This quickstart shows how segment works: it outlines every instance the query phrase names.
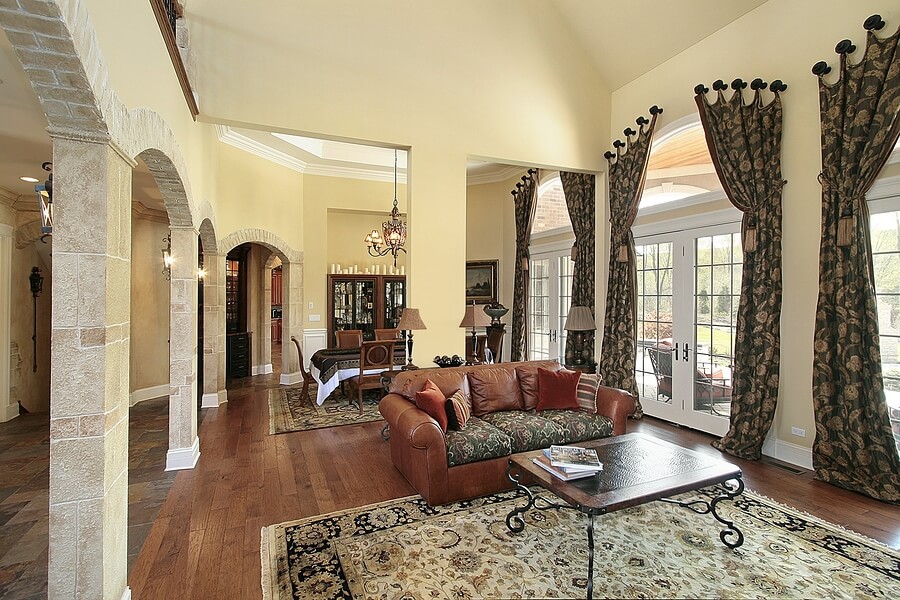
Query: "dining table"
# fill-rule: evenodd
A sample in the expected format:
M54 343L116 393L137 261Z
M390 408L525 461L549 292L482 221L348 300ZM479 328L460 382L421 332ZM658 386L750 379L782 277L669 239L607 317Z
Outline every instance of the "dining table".
M315 352L310 358L310 373L318 384L316 401L318 405L322 405L324 401L342 382L359 374L360 364L360 347L355 347L321 349ZM406 353L402 344L398 343L394 351L394 366L402 366L406 364ZM364 371L367 375L383 372L383 367Z

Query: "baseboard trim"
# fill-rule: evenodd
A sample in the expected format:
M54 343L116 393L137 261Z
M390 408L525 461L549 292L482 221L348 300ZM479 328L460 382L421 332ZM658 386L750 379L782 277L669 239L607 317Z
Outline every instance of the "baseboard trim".
M10 405L7 405L1 417L0 416L0 421L5 422L9 421L19 416L20 413L18 403Z
M166 461L166 471L190 469L194 468L200 456L199 442L199 438L195 437L194 442L190 448L180 448L168 450Z
M812 449L801 446L772 437L769 437L764 443L762 450L762 454L783 462L797 466L809 470L813 470L813 466Z
M169 383L140 389L131 392L129 400L130 402L130 406L133 406L139 402L164 396L169 396L170 387Z
M132 596L132 594L130 588L127 585L123 593L121 600L131 600Z
M268 364L253 366L251 370L251 376L255 376L260 375L269 374L273 373L273 367L271 363Z
M207 393L202 395L201 402L201 408L216 408L227 401L227 390L221 390L214 393Z
M302 375L299 371L294 373L282 374L280 377L280 385L290 385L302 382Z

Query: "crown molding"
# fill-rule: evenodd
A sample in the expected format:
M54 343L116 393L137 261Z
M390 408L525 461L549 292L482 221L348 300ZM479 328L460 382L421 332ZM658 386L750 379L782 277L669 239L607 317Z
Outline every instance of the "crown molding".
M215 127L218 139L222 142L295 171L301 174L385 182L393 182L393 172L357 167L346 167L337 165L308 163L236 132L228 126L216 124ZM406 173L398 173L397 180L404 185L407 181Z
M169 220L167 211L162 211L149 208L138 201L132 201L132 212L142 218L168 224Z
M502 182L512 178L527 169L526 167L512 165L504 168L498 171L493 171L485 173L467 176L467 185L478 185Z

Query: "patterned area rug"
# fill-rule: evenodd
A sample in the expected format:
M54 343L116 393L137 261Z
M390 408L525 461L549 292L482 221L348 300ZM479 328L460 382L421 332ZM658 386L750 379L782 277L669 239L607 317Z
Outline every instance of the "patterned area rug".
M337 598L459 599L466 598L585 598L587 565L586 516L573 510L528 511L524 531L514 535L505 526L505 516L518 501L513 491L466 502L431 508L418 496L262 528L262 587L266 600ZM719 523L710 515L700 515L680 506L657 502L595 518L594 597L631 598L773 598L900 598L900 553L881 544L745 491L736 502L723 501L718 507L744 531L746 541L739 549L729 550L719 540ZM712 488L684 495L682 499L714 496Z
M325 400L321 406L312 407L308 399L301 396L302 385L291 387L284 387L270 390L268 398L270 423L270 434L274 434L323 428L383 420L377 406L383 396L382 390L363 390L363 413L360 415L355 394L352 400L342 394L340 386L334 390ZM314 400L316 396L316 387L312 386L310 393Z

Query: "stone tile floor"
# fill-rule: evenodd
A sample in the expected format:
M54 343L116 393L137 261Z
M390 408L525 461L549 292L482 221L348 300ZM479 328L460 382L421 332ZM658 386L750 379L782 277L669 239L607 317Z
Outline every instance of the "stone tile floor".
M0 598L28 600L46 598L48 553L49 479L49 414L25 414L0 425ZM164 471L168 441L168 397L143 401L131 408L129 422L129 456L128 565L130 570L168 493L177 473Z

